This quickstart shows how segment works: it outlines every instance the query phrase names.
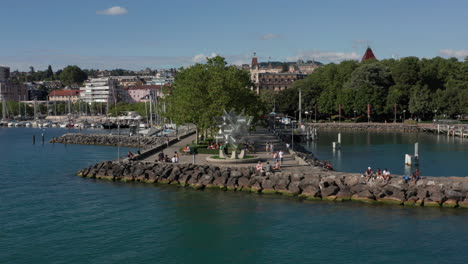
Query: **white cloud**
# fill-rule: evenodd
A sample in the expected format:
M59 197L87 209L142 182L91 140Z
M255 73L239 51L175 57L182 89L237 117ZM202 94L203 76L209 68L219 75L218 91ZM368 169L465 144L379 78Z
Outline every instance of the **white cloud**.
M126 8L118 6L116 6L103 10L97 11L97 14L104 15L113 15L111 16L118 15L123 15L128 13L128 11Z
M299 51L296 55L291 57L287 57L288 62L289 61L297 61L298 59L307 60L313 60L323 62L340 62L346 60L358 60L362 57L361 56L355 52L342 52L328 51L313 50L309 51Z
M200 54L195 55L192 59L192 62L195 63L203 63L205 62L207 58L212 58L217 56L217 54L213 52L213 53L210 54L212 55L206 55L202 53Z
M278 34L268 33L268 34L261 36L261 38L259 39L263 40L267 40L276 39L281 37L282 36Z
M457 50L447 49L443 49L438 52L443 56L449 57L464 58L468 56L468 50Z

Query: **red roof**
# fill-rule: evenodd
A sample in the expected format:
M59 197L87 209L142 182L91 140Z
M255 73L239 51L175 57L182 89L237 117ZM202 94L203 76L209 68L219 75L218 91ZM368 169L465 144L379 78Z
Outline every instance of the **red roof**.
M368 47L361 61L362 62L363 62L370 59L376 59L376 58L373 52L370 47Z
M81 91L79 90L54 90L48 94L50 95L48 96L79 96L79 95Z
M258 65L258 60L256 56L255 55L252 59L251 66L254 67Z

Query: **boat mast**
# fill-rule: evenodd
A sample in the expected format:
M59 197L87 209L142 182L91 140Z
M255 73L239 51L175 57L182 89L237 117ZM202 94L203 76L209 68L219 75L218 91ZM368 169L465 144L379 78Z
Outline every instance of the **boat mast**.
M5 120L6 120L6 113L7 109L6 104L5 95L2 95L2 85L0 82L0 94L2 97L2 119Z
M149 96L150 101L149 105L150 111L150 124L149 122L150 128L153 124L153 118L152 107L153 109L152 104L152 96L151 89L149 94L150 98Z

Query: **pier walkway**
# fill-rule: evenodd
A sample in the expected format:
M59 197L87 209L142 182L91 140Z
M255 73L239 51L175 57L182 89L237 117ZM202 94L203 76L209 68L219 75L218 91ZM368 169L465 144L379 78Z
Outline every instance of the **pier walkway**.
M299 170L310 170L312 167L305 165L299 165L294 157L286 147L285 143L282 143L278 137L271 133L265 128L257 127L257 130L246 137L246 141L254 142L255 150L255 154L248 154L261 158L264 166L266 166L267 160L274 168L274 161L271 153L266 152L266 143L272 143L275 151L284 150L284 157L283 164L281 167L281 171L285 171L293 169L296 171ZM163 153L171 158L176 150L179 154L179 163L194 163L200 165L210 165L232 167L254 167L256 163L226 164L214 163L207 162L205 158L212 156L212 154L199 154L195 155L195 162L193 162L194 158L193 155L185 154L180 153L180 149L185 147L186 145L190 145L194 141L196 136L192 134L192 136L185 138L163 150ZM144 159L145 162L155 162L158 158L159 152Z

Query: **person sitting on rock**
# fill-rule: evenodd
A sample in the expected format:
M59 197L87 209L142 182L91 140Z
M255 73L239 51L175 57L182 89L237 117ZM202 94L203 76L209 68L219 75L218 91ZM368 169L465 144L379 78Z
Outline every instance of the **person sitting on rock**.
M370 168L372 167L368 167L364 174L364 176L368 178L372 177L373 173L372 169Z
M378 179L382 177L382 172L380 168L377 168L375 176L376 179Z
M269 173L273 172L273 169L270 163L268 161L266 164L266 172L271 172Z
M413 179L416 181L418 181L420 178L421 177L419 169L418 168L413 172L412 176L412 180Z
M274 170L278 171L281 170L281 167L279 159L278 159L275 161L275 165Z
M166 162L171 162L171 159L167 156L169 155L165 155L164 160Z
M128 151L127 156L129 159L133 159L134 158L134 154L130 151Z
M385 181L389 181L390 177L391 174L390 174L389 170L385 168L383 171L382 176Z
M258 161L257 165L256 166L256 171L258 175L262 175L263 171L264 173L263 169L263 165L261 161Z
M331 163L329 161L325 161L325 168L329 170L333 170Z
M160 152L158 156L158 161L162 162L163 160L164 162L164 158L165 156L163 152Z

